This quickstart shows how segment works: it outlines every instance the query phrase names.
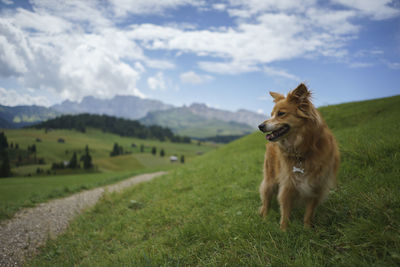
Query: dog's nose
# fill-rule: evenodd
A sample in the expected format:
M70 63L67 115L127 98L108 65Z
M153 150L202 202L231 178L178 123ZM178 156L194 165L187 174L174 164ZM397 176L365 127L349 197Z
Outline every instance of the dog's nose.
M260 131L265 132L265 124L263 123L258 126L258 127Z

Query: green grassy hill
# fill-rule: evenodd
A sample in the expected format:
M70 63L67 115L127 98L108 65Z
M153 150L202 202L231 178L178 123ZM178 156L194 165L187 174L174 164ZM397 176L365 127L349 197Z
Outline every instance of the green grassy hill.
M258 186L262 179L262 166L266 139L262 133L255 133L200 157L183 167L174 170L164 177L132 188L121 194L109 194L95 207L75 220L66 233L55 240L48 243L30 266L117 266L193 266L197 265L232 266L395 266L400 264L400 136L400 96L389 98L320 108L338 140L342 156L338 188L317 211L314 230L304 230L302 220L303 210L301 206L294 210L288 232L279 231L279 210L276 200L272 205L272 210L266 219L259 218L257 211L260 204ZM140 207L132 207L130 200L141 201Z
M0 128L18 128L45 120L53 118L61 114L53 109L40 106L20 106L12 107L0 105Z
M212 137L218 135L226 136L227 135L245 135L255 130L253 128L246 124L235 122L227 122L220 120L207 118L193 113L187 108L176 108L163 111L156 111L148 113L148 115L139 121L147 125L160 125L172 129L174 133L185 136L189 136L195 138L199 138Z
M45 134L45 130L27 129L18 129L16 130L4 130L9 143L18 144L21 149L25 149L29 146L35 144L37 148L37 157L45 160L46 165L34 165L17 167L12 170L16 176L23 176L29 173L34 173L37 167L48 169L53 162L67 161L71 159L73 152L77 152L78 157L83 153L86 145L88 145L94 163L97 167L99 171L105 172L114 171L123 171L136 170L148 167L157 167L165 165L169 165L169 155L184 155L186 160L190 161L194 157L200 152L204 153L209 151L214 148L207 144L200 146L193 144L183 144L179 143L163 142L155 140L146 140L135 138L123 137L93 129L88 129L86 133L70 130L52 130ZM124 152L133 153L116 157L109 157L114 143L117 143L124 148ZM157 149L157 156L150 155L150 151L154 145ZM145 146L145 153L139 153L141 143ZM160 157L159 153L162 148L166 152L165 157ZM58 143L59 138L65 139L65 143ZM133 143L137 147L132 147ZM40 142L36 141L40 138Z
M20 150L26 150L28 146L36 145L37 153L37 158L43 158L46 164L37 164L17 166L12 164L13 177L0 179L0 220L9 218L22 207L32 206L46 200L71 194L83 190L112 183L132 176L139 173L170 169L178 166L182 163L172 163L168 160L170 155L185 156L185 162L189 162L199 155L215 149L214 145L207 143L202 143L202 145L165 142L123 137L93 129L87 129L86 133L68 130L53 130L46 133L44 130L28 129L19 129L17 130L4 130L10 145L18 144ZM75 151L80 159L86 145L88 145L95 169L88 171L82 169L76 170L58 170L56 175L52 169L50 175L46 173L51 167L52 163L57 163L70 160ZM110 153L115 142L122 146L124 151L130 153L110 158ZM44 174L36 175L37 168L44 170ZM157 151L156 155L151 154L152 147L156 147ZM141 144L145 146L144 153L139 152ZM160 156L160 149L165 151L165 157ZM57 142L61 137L65 143ZM10 153L16 153L14 149L10 149ZM133 143L137 147L132 147Z

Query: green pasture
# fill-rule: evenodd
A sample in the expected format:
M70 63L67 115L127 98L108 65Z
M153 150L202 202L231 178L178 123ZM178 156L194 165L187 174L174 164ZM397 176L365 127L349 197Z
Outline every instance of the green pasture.
M112 183L139 173L171 169L181 165L180 161L172 164L169 160L170 155L185 156L185 162L190 162L201 153L205 153L216 148L216 144L204 143L199 147L197 143L187 144L155 141L124 137L106 133L91 128L85 133L67 130L53 130L46 133L42 130L30 129L19 129L17 130L4 130L9 144L18 144L20 149L26 149L35 143L37 151L37 158L44 158L46 164L42 165L37 164L20 166L12 166L13 177L0 179L0 220L9 218L22 207L29 207L52 198L62 197L86 189ZM82 169L74 170L69 169L58 171L56 176L52 170L49 176L46 171L50 169L53 162L69 161L74 151L78 153L78 159L87 144L89 147L95 168L89 172ZM113 157L109 155L116 141L128 154ZM37 168L43 169L46 173L37 176L36 172ZM157 148L157 155L150 154L153 146ZM162 148L165 152L165 157L159 156ZM140 147L143 143L145 151L141 154ZM65 139L65 143L58 143L59 138ZM132 147L133 143L137 147Z
M153 140L144 140L135 138L123 137L93 129L88 129L86 133L68 130L52 130L46 133L45 130L29 129L20 129L16 130L4 130L9 143L18 144L20 149L25 149L35 143L37 151L37 158L45 158L45 165L33 167L34 171L39 167L46 169L50 168L52 162L68 161L71 159L73 152L77 152L79 158L88 144L93 161L99 171L125 171L141 169L149 166L153 167L160 166L169 165L169 156L174 155L184 155L187 162L200 153L205 153L215 148L215 145L208 143L203 143L200 147L196 143L188 144L164 142ZM115 157L109 156L115 142L124 148L124 152L133 153L131 154ZM32 171L32 167L21 166L12 168L13 173L17 176L22 176L26 175ZM153 146L157 148L157 155L151 155L151 149ZM140 145L145 145L145 153L140 153ZM160 157L159 153L162 148L165 152L164 158ZM58 143L59 138L66 140L65 143ZM142 162L145 157L146 163ZM137 147L132 147L133 143Z
M400 96L372 101L346 104L320 108L338 140L342 157L338 180L338 187L318 209L313 229L304 229L302 219L304 209L301 205L295 209L287 232L279 231L279 208L275 199L272 204L272 211L264 220L256 213L260 203L258 187L262 179L262 169L265 147L265 136L260 133L255 133L222 147L171 171L167 175L129 189L121 193L108 194L94 208L78 217L70 226L66 233L47 244L28 266L399 266L400 259ZM142 204L137 206L131 206L131 199Z

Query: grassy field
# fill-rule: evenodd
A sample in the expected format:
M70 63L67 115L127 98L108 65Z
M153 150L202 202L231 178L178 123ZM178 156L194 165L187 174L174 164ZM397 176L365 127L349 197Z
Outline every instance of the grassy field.
M294 210L288 232L279 231L279 210L276 200L272 205L272 210L266 219L259 218L257 211L260 204L258 188L262 178L262 165L266 139L262 133L255 133L209 153L180 168L175 169L165 176L129 189L123 193L106 195L99 204L75 220L65 234L47 244L28 266L193 266L197 265L226 266L399 266L400 259L400 96L390 98L358 103L353 103L322 108L322 112L337 137L342 155L338 188L317 211L314 229L304 230L302 220L303 210L301 206ZM131 200L139 201L142 205L132 206Z
M35 144L37 148L37 157L45 160L45 165L12 166L13 177L0 179L0 220L11 218L16 211L23 207L30 207L47 200L68 195L83 190L112 183L140 173L173 169L182 163L170 163L169 155L184 155L185 162L189 162L200 153L206 153L216 147L206 143L200 146L196 144L181 144L128 138L106 133L96 130L89 130L85 133L65 130L54 130L47 133L43 130L27 129L18 130L4 130L9 143L19 144L20 149L25 149L29 146ZM36 168L48 170L53 162L69 161L73 152L82 153L87 144L90 149L90 153L96 168L92 171L87 172L83 170L62 170L63 175L42 175L36 176ZM133 153L110 158L109 154L113 147L114 141L123 146L124 150ZM154 145L157 149L157 155L153 155L149 152ZM165 150L165 157L160 157L159 152L161 148ZM139 148L142 143L145 147L145 153L141 153ZM66 143L57 143L58 138L63 138ZM42 142L36 142L38 138ZM133 143L137 147L132 147ZM35 175L31 177L26 175Z
M47 133L43 130L29 129L19 129L17 130L4 130L9 143L18 144L21 149L25 149L29 146L35 144L37 148L37 157L45 159L46 165L33 165L17 167L12 170L16 176L23 176L36 170L37 167L48 169L53 162L68 161L72 156L73 152L77 152L78 156L82 154L86 145L88 145L94 163L100 171L104 172L109 171L122 171L137 170L148 166L157 167L165 165L169 165L169 155L184 155L186 161L189 161L200 152L204 153L216 148L209 144L204 144L200 147L195 144L182 144L178 143L162 142L154 140L144 140L135 138L123 137L93 129L88 129L86 133L67 130L52 130ZM124 148L124 152L132 152L132 154L111 158L109 155L115 142ZM149 154L153 146L157 148L157 157ZM145 147L145 153L140 153L139 148L142 143ZM158 153L163 148L165 152L165 157L161 158ZM64 139L66 143L60 143L56 141L60 138ZM36 142L38 138L42 142ZM137 147L132 147L133 143ZM147 163L143 164L144 160Z

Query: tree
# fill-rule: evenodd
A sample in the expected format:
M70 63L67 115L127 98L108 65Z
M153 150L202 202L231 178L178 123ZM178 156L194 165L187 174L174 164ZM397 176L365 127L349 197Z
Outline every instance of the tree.
M91 169L93 167L92 160L91 155L90 157L89 149L88 145L86 145L85 150L85 154L81 157L81 161L83 161L83 165L84 169Z
M0 135L0 150L3 150L9 147L8 146L7 138L4 133L5 132L1 132Z
M69 163L68 167L72 169L80 168L79 167L79 162L78 164L77 156L76 152L74 152L72 157Z
M156 147L152 147L151 153L154 155L156 155L157 151Z
M165 155L164 149L161 149L160 152L160 156L162 157L166 156Z
M181 163L184 163L185 162L185 158L184 155L181 155L180 160Z
M140 146L140 152L143 153L144 151L144 146L142 143Z
M2 157L2 160L3 158L0 168L0 177L7 177L11 176L11 170L10 163L9 159L8 154L4 149L1 153Z
M32 146L28 146L28 151L34 154L34 162L36 162L36 154L37 156L36 152L37 152L36 146L34 143Z
M117 156L123 154L123 147L118 145L118 143L114 143L113 149L110 154L110 156Z

